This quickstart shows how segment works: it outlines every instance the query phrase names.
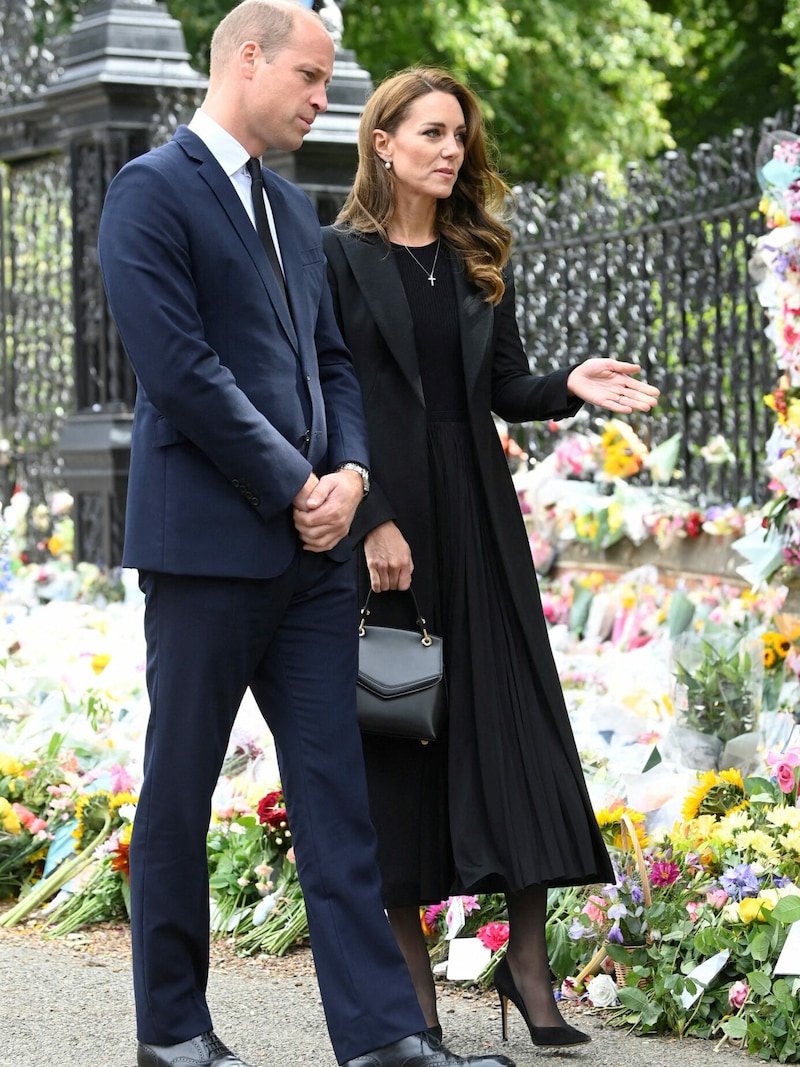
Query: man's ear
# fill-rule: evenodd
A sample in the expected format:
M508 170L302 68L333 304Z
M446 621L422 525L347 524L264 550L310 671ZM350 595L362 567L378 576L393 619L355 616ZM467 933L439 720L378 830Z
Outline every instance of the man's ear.
M238 52L240 69L243 76L247 78L252 78L254 74L258 59L263 55L260 46L255 41L246 41L240 47Z

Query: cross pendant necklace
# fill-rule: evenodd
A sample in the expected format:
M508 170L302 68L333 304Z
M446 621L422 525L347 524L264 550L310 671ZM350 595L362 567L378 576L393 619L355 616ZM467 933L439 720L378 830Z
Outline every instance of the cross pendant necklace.
M403 246L414 261L423 271L426 275L431 287L434 287L436 279L435 275L435 271L439 253L441 237L437 238L436 250L430 273L411 251L411 249L406 245Z

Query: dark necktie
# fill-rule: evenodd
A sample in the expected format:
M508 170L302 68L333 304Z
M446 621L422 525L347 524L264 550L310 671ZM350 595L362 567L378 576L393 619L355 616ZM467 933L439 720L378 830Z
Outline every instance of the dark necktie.
M256 227L258 233L285 299L287 297L284 277L270 230L264 199L264 187L261 163L258 159L252 157L247 160L246 168L251 178L251 191Z

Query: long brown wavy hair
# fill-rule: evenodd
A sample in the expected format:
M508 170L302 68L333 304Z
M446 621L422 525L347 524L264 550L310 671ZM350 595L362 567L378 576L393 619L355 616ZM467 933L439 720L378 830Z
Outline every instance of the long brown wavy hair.
M488 301L494 305L501 300L505 288L502 271L509 259L512 234L504 221L511 191L491 165L489 144L478 99L468 87L444 71L433 68L410 68L389 77L380 84L368 100L360 122L358 146L359 162L353 186L336 221L336 225L348 231L377 233L389 244L387 228L395 209L393 173L385 168L373 145L373 131L381 130L393 135L406 118L414 102L424 95L435 92L448 93L457 99L464 114L466 131L464 159L450 198L437 200L436 227L462 262L470 280L486 292Z

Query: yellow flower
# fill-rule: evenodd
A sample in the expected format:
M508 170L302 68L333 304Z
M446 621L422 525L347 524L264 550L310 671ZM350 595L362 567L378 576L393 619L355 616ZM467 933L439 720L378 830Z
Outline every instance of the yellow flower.
M633 587L629 585L624 585L622 589L621 602L621 607L628 609L633 608L638 603L638 597Z
M778 631L768 631L761 635L761 639L764 645L764 666L769 667L774 666L779 659L782 660L786 657L791 649L792 645L791 641L783 634Z
M698 850L717 832L720 823L715 816L708 814L699 816L685 823L681 829L686 839Z
M766 898L761 893L758 897L752 898L745 898L738 903L738 911L740 920L747 923L755 921L766 921L764 912L772 910L775 902Z
M735 808L725 816L724 821L735 831L747 830L752 828L753 824L752 818L748 810L744 808Z
M793 829L800 829L800 809L786 805L777 805L777 806L769 808L765 814L766 821L775 827L787 826Z
M598 571L592 571L578 579L578 584L581 586L596 592L605 585L606 579L603 573Z
M110 661L110 654L104 653L94 654L91 660L91 666L94 673L98 675L102 673Z
M5 797L0 797L0 828L6 832L15 835L20 833L21 829L21 823L18 817L14 811L10 802Z
M54 534L47 540L47 547L52 556L57 556L64 550L64 542L62 538L56 534Z
M780 859L779 854L770 835L761 830L744 830L737 838L737 848L750 848L761 857L776 862Z
M779 838L778 842L786 853L800 854L800 829L793 828Z
M796 431L800 426L800 400L794 398L789 400L787 405L786 424Z
M641 846L645 847L648 840L646 829L646 819L644 814L634 809L626 807L620 803L609 808L603 808L595 813L597 821L606 843L620 849L622 848L622 839L621 818L623 814L627 814L633 823L636 834Z
M24 770L24 766L20 761L9 755L0 752L0 777L13 776L19 776Z
M625 515L623 506L619 501L613 500L609 505L607 512L607 520L610 533L614 533L621 528L624 522Z
M77 825L72 835L75 839L79 851L86 847L108 820L108 830L122 823L119 811L122 806L136 803L136 798L127 791L111 795L106 789L80 795L76 803L75 813Z
M577 536L583 539L592 540L596 537L599 527L599 523L596 517L591 513L578 516L575 519L575 528Z
M748 805L741 772L733 768L718 772L711 770L700 775L698 785L688 793L681 810L682 817L688 821L700 814L715 814L721 816Z

